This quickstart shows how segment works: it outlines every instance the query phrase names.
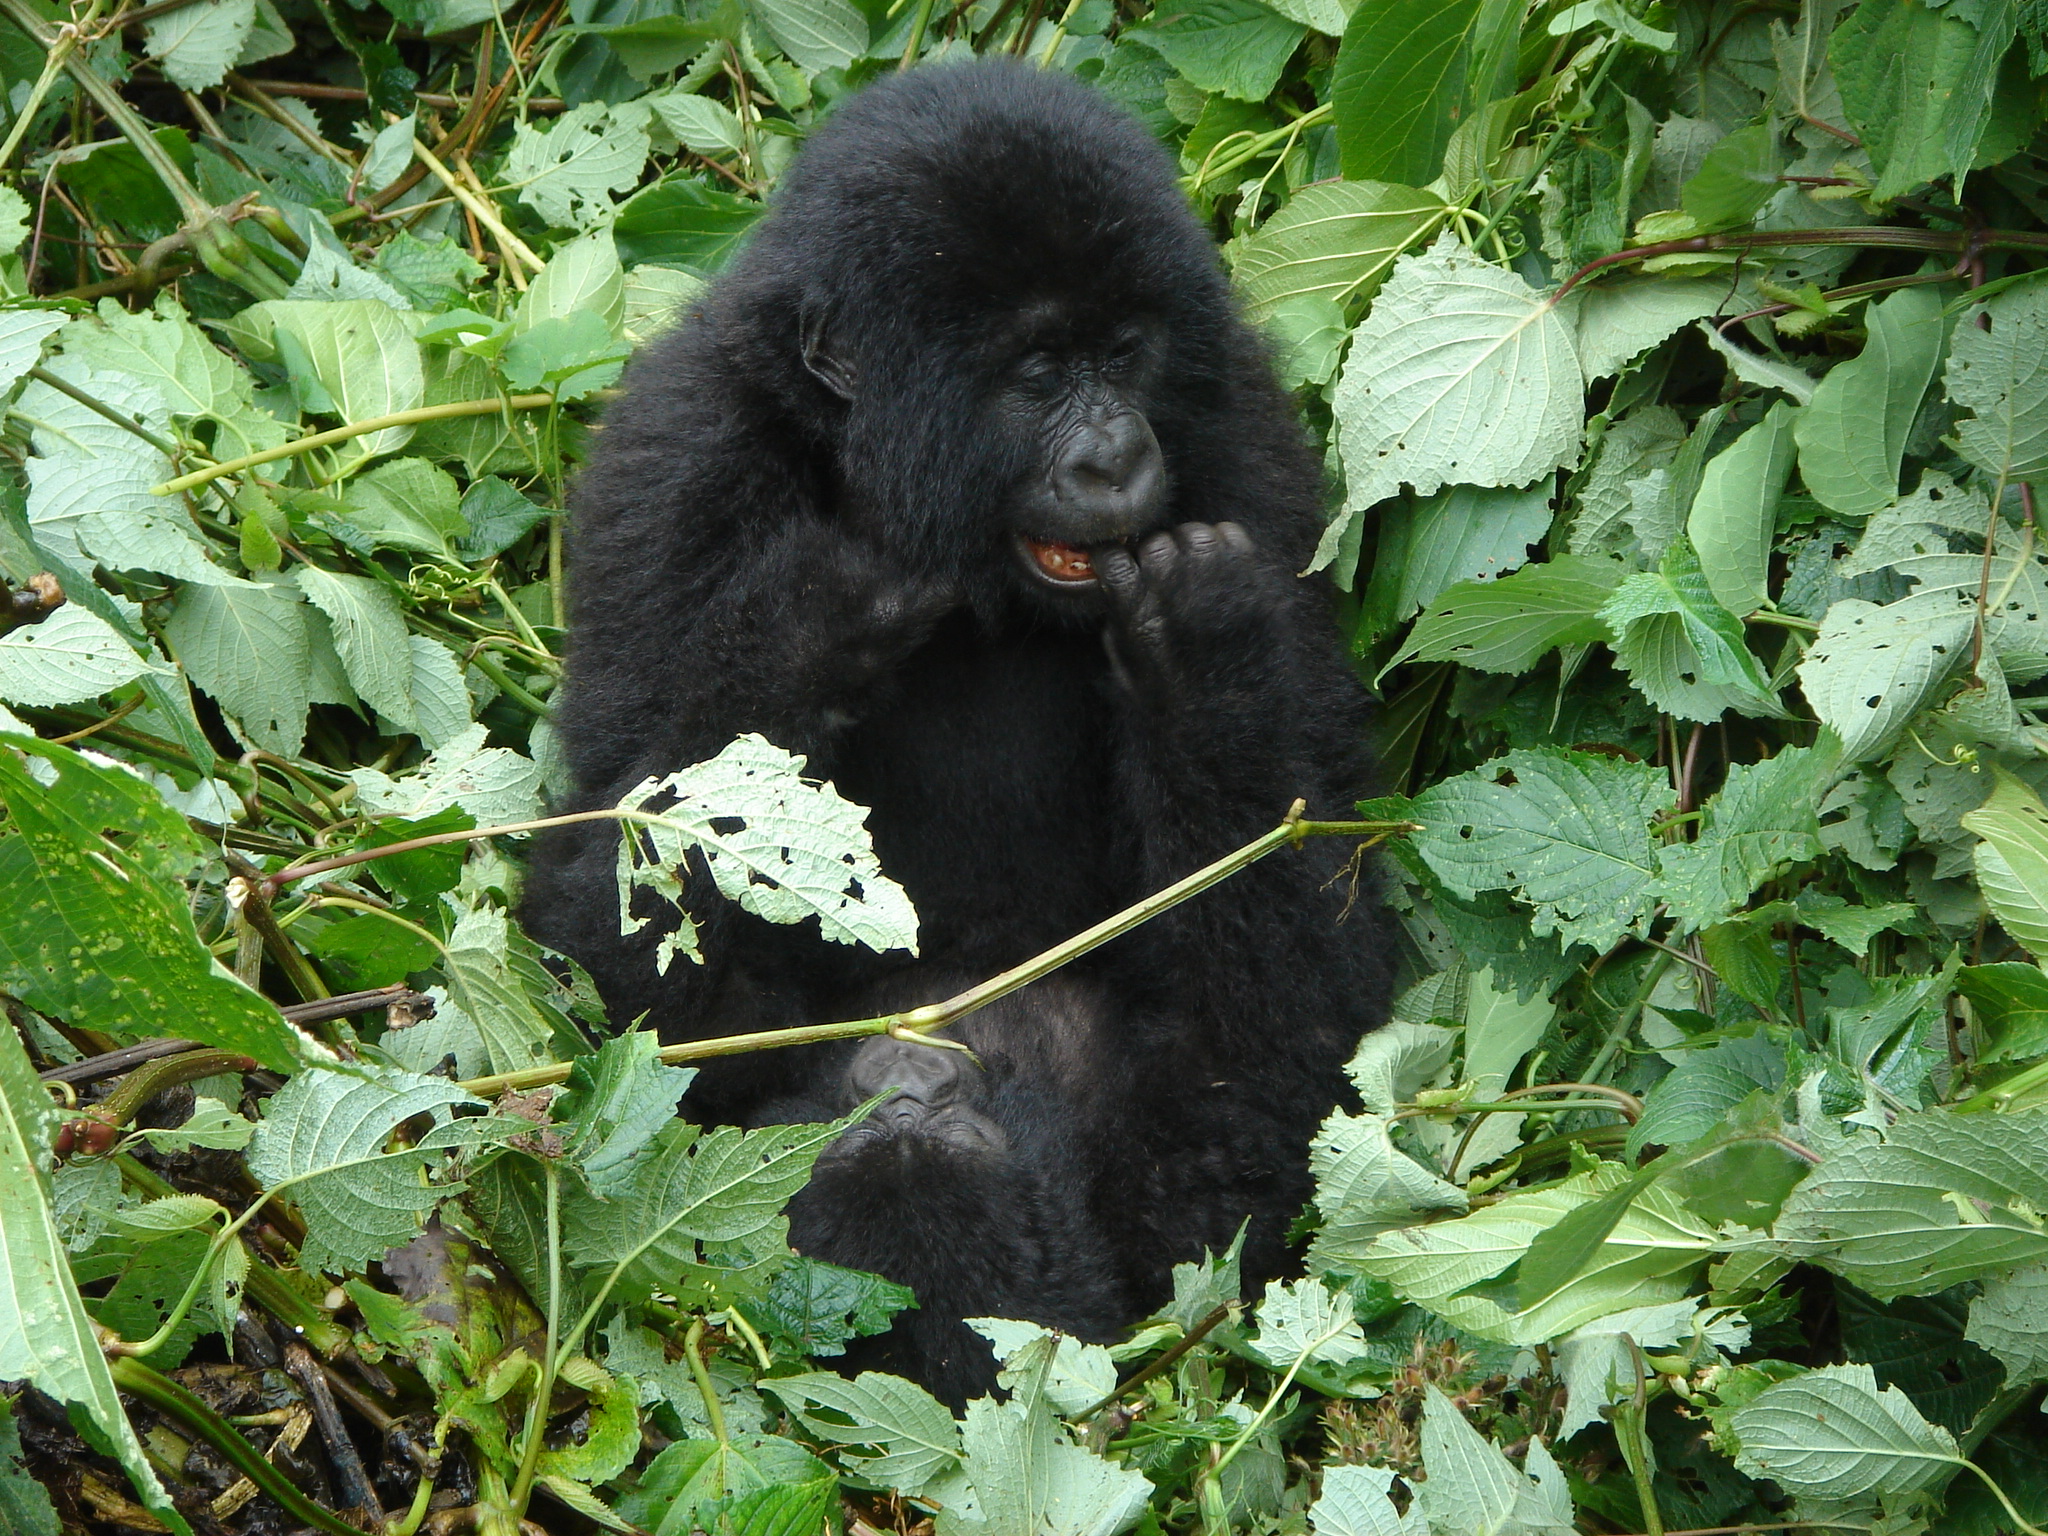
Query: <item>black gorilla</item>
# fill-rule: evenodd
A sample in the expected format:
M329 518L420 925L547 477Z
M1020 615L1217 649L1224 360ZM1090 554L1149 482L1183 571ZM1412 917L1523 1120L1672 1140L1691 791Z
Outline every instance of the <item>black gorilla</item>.
M1299 795L1315 814L1345 815L1364 787L1364 704L1319 587L1297 580L1322 523L1320 473L1157 142L1084 85L1018 65L986 61L894 76L839 109L791 168L774 209L687 323L635 364L597 439L576 496L569 682L558 721L583 805L611 804L638 780L712 756L740 732L761 732L864 806L883 867L909 889L922 920L921 956L870 954L750 917L693 882L705 963L655 975L652 929L619 937L610 823L560 832L537 853L527 911L536 933L590 968L618 1020L646 1015L667 1042L882 1013L939 1000L1031 955L1273 827ZM894 1098L829 1152L790 1213L798 1250L912 1285L922 1303L859 1361L917 1377L957 1402L993 1379L989 1350L958 1319L1006 1314L1105 1339L1165 1299L1169 1265L1227 1245L1248 1215L1247 1275L1284 1269L1286 1224L1309 1195L1305 1147L1345 1087L1341 1064L1385 1009L1390 933L1345 870L1349 848L1314 842L1264 863L955 1027L984 1062L886 1037L727 1058L705 1067L685 1106L706 1121L765 1124L833 1117L886 1089Z

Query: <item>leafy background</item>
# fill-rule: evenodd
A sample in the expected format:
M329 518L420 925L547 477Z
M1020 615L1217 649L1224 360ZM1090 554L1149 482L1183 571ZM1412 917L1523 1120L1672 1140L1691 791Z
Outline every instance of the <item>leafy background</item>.
M0 0L0 387L0 623L0 990L0 1517L9 1530L796 1533L1435 1532L2031 1531L2048 1518L2048 974L2048 578L2033 492L2048 470L2048 169L2040 155L2048 18L2038 1L1068 0L165 0ZM603 1022L507 918L524 838L558 776L546 708L559 677L562 488L622 359L681 312L741 240L810 126L875 74L971 51L1008 51L1095 82L1166 142L1330 465L1332 520L1323 547L1362 674L1379 689L1388 797L1359 809L1383 833L1410 975L1394 1017L1352 1064L1360 1098L1317 1138L1305 1274L1244 1305L1232 1255L1181 1267L1171 1304L1112 1349L990 1320L1010 1393L955 1416L909 1383L829 1365L910 1299L896 1287L790 1254L779 1210L837 1127L699 1130L670 1113L690 1069ZM883 879L849 897L841 855L868 858L859 817L771 744L749 740L675 777L641 882L695 846L767 915L890 948L915 920ZM792 857L711 830L767 806L792 829Z

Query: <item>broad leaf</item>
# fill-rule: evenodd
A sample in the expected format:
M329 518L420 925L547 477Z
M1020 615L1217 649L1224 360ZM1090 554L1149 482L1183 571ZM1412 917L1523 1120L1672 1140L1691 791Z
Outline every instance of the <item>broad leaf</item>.
M1721 607L1740 618L1765 605L1769 601L1768 567L1777 506L1794 463L1794 408L1781 403L1706 464L1688 516L1687 535L1698 556L1708 586Z
M1956 426L1956 443L1965 457L1994 477L2033 479L2048 471L2048 291L2037 283L2002 291L1965 317L1956 330L1945 379L1951 401L1973 413ZM1988 329L1975 322L1980 315Z
M1394 259L1429 236L1448 211L1439 197L1405 186L1354 179L1308 186L1234 248L1234 275L1251 319L1266 320L1280 304L1302 295L1319 295L1344 306L1371 297Z
M169 671L145 661L109 623L83 608L68 603L36 624L17 627L0 636L0 701L31 706L66 705L94 698L154 670Z
M1456 661L1479 672L1523 673L1552 648L1604 639L1608 632L1600 617L1626 570L1618 561L1562 554L1547 563L1527 567L1496 580L1461 582L1442 592L1419 619L1389 666L1409 661Z
M1893 1496L1944 1483L1961 1465L1961 1452L1949 1432L1926 1421L1897 1387L1879 1388L1869 1365L1827 1366L1766 1388L1733 1415L1729 1427L1738 1444L1736 1465L1754 1476L1770 1478L1790 1492L1807 1498L1844 1500L1870 1495Z
M896 1377L866 1371L851 1380L831 1372L766 1378L760 1386L782 1401L817 1439L837 1447L840 1460L871 1484L915 1496L941 1475L958 1467L961 1455L959 1431L947 1409L919 1386Z
M1576 460L1582 419L1582 384L1569 331L1549 304L1520 278L1472 255L1446 234L1429 252L1402 258L1357 333L1332 398L1339 451L1347 479L1345 511L1326 531L1313 566L1330 564L1349 519L1406 486L1425 496L1445 484L1524 485Z
M1862 353L1828 371L1799 415L1795 430L1801 475L1809 491L1827 507L1854 518L1876 513L1897 500L1900 463L1908 434L1947 340L1940 298L1925 288L1905 289L1869 307L1867 339Z
M1487 7L1475 0L1361 0L1346 27L1330 86L1344 175L1351 181L1383 180L1422 187L1437 178L1465 95L1465 50Z
M1981 808L1961 818L1961 825L1983 839L1974 852L1983 895L2007 932L2039 957L2048 953L2048 809L2030 788L2003 768L1998 768L1993 789Z
M1878 757L1918 711L1934 703L1938 692L1968 656L1974 615L1952 603L1911 597L1883 607L1856 598L1839 601L1828 610L1815 641L1797 669L1802 688L1817 717L1841 739L1848 762Z

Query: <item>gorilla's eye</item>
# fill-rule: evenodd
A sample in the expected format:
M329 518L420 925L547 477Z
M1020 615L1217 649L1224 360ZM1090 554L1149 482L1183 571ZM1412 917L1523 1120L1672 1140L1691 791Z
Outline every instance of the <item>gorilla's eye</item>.
M1134 332L1127 332L1114 339L1104 356L1103 365L1106 371L1113 373L1125 372L1136 364L1143 347L1142 337Z
M1031 352L1022 357L1016 365L1017 375L1021 381L1029 385L1043 387L1053 385L1059 381L1061 371L1058 360L1048 352Z

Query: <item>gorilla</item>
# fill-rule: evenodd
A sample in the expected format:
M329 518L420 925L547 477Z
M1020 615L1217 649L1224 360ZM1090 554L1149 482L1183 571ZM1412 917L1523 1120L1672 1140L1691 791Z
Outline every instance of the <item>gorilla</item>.
M704 960L655 973L656 923L620 937L612 822L562 829L536 850L525 911L535 934L589 969L617 1021L645 1018L667 1043L903 1010L936 1001L1031 956L1274 827L1298 796L1318 815L1344 815L1366 789L1365 704L1322 588L1298 578L1323 523L1322 474L1158 142L1087 85L1015 62L987 60L900 73L850 99L810 138L763 221L684 324L636 360L594 441L573 500L568 677L557 721L581 808L614 803L636 782L712 756L740 732L760 732L863 806L883 868L909 890L921 919L920 954L870 954L744 914L695 869L685 885ZM851 1363L908 1374L956 1404L993 1384L991 1351L960 1319L1009 1315L1104 1341L1166 1300L1170 1266L1244 1239L1249 1280L1285 1270L1287 1225L1311 1194L1306 1149L1322 1117L1349 1094L1342 1065L1386 1010L1392 932L1339 845L1313 840L1247 871L953 1027L978 1058L886 1036L722 1058L705 1065L683 1103L695 1119L748 1126L831 1119L882 1093L883 1105L830 1149L789 1211L796 1250L912 1286L920 1303Z

